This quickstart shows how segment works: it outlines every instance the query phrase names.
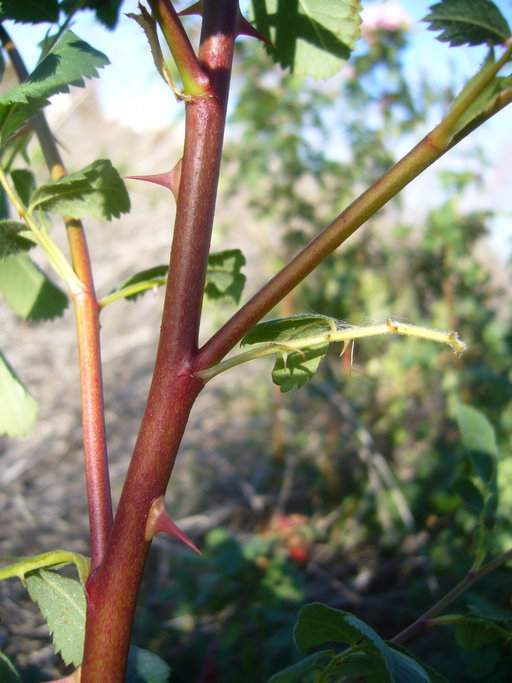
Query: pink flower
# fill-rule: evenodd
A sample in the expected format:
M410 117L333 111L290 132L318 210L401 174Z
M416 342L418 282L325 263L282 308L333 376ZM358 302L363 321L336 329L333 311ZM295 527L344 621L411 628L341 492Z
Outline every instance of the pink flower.
M371 5L364 8L361 14L363 33L367 34L380 30L384 30L394 32L408 29L411 24L411 18L402 7L399 2L390 1Z

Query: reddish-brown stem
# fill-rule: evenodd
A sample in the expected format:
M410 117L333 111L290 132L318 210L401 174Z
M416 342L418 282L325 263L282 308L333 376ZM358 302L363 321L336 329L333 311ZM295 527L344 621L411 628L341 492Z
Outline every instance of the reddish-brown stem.
M185 142L176 215L160 337L153 377L141 426L119 504L105 558L97 572L91 575L87 585L88 603L82 682L89 683L106 680L112 683L123 681L135 606L140 582L150 543L145 540L146 521L153 502L165 492L191 408L203 385L190 372L196 349L218 179L238 6L237 0L212 0L204 17L199 59L209 81L204 93L187 104Z
M93 571L100 563L105 551L112 524L112 508L107 456L100 346L99 306L97 301L85 234L81 222L67 217L65 223L73 268L83 286L82 292L71 292L77 324L85 466L91 543L91 567ZM32 125L38 137L52 180L58 180L67 174L54 140L43 113L39 113L32 118ZM25 65L5 29L0 25L0 39L10 58L19 80L24 81L28 75Z

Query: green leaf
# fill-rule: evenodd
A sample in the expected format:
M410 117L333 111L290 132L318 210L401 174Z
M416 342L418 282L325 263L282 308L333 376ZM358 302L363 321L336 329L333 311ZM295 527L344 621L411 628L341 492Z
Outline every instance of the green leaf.
M245 276L239 272L245 263L245 258L239 249L209 254L205 288L205 294L208 298L216 300L222 297L232 297L237 303L241 295L245 281ZM167 283L168 265L160 265L135 274L116 287L106 298L106 302L120 298L125 298L129 300L134 300L148 290L157 288Z
M50 568L55 569L70 564L75 564L81 581L84 585L90 570L90 559L78 553L60 550L56 550L31 557L26 557L14 558L5 556L1 559L8 560L14 560L14 562L6 567L0 570L0 580L4 580L8 578L16 577L23 581L28 573L44 568L48 569Z
M275 343L290 341L294 339L300 339L336 330L337 323L335 319L328 316L316 314L299 314L301 315L267 321L257 324L241 341L241 345L253 344L269 342L277 342Z
M77 37L72 31L67 31L49 53L23 83L9 90L0 97L0 127L2 144L33 115L48 103L50 97L58 93L68 92L70 86L84 87L84 78L97 77L97 70L109 63L108 57Z
M141 271L135 274L126 280L112 291L111 295L117 293L123 298L134 301L139 296L148 290L157 288L165 284L167 280L168 267L166 264Z
M155 654L147 650L132 646L129 650L126 679L125 683L167 683L171 674L171 669L167 663Z
M33 173L27 169L17 169L12 171L11 172L11 177L14 185L14 189L24 205L28 206L30 199L30 197L35 188L35 179Z
M330 77L339 72L349 57L360 34L360 20L361 3L357 0L299 0L289 0L285 2L278 0L252 0L252 14L257 29L272 41L276 48L270 50L273 59L284 68L289 67L294 74L301 76L310 75L317 79Z
M9 257L0 263L0 291L6 301L17 315L25 319L35 321L52 319L62 314L68 303L66 295L45 275L41 269L30 260L26 254L18 254Z
M457 643L462 647L469 649L477 649L489 643L497 641L508 642L512 637L512 630L503 625L484 619L462 615L456 624L455 635Z
M4 683L23 683L21 678L15 667L8 657L0 650L0 680Z
M485 502L481 492L471 480L465 477L461 477L454 480L451 487L456 494L471 508L479 515L485 510Z
M312 603L301 608L294 631L294 638L297 649L304 653L313 647L328 642L334 642L347 643L355 647L362 640L366 641L377 651L382 653L387 652L387 646L385 642L372 628L352 614L318 603Z
M321 672L332 662L334 654L332 650L322 650L311 655L275 674L269 679L268 683L302 683L305 679L304 677L309 673Z
M10 19L17 22L30 23L34 24L42 22L57 23L59 16L59 11L58 0L44 0L44 3L39 0L0 0L0 20Z
M96 17L98 21L104 24L108 29L114 29L118 21L120 8L122 4L123 0L86 0L81 7L83 10L87 8L92 10L96 13ZM61 4L63 10L68 11L72 9L76 6L76 0L64 0Z
M277 357L272 373L272 379L275 384L280 387L281 392L285 393L291 390L295 387L300 388L315 375L320 362L327 352L329 344L327 343L303 349L300 352L294 351L288 353L284 350L283 354Z
M508 23L496 5L489 0L444 0L429 7L430 13L422 20L430 23L429 30L443 32L436 38L444 42L449 42L452 47L464 44L475 45L486 43L492 45L501 44L509 38L511 33Z
M206 276L205 295L212 300L217 300L224 297L231 298L235 303L239 302L245 283L246 277L241 273L241 269L246 263L245 258L239 249L234 249L215 253L211 253L208 258L208 263Z
M493 484L496 477L496 472L498 452L495 431L491 424L482 412L470 406L460 404L456 405L456 416L463 445L469 452L476 472L484 484ZM496 487L492 486L492 491Z
M272 374L272 378L284 394L295 387L299 388L314 376L320 362L328 350L328 343L316 344L298 351L287 349L286 342L313 336L336 330L336 320L327 316L312 314L304 314L270 321L257 324L241 341L241 345L270 342L281 347L282 355L277 357Z
M97 160L84 168L57 181L40 186L32 195L29 209L32 213L36 209L64 215L69 215L79 220L87 217L110 220L130 210L130 202L124 182L109 160Z
M389 649L388 658L393 661L394 674L393 675L393 683L448 683L446 678L445 678L432 668L416 658L406 649L391 642L387 641L386 643Z
M48 625L55 649L62 657L66 664L80 665L83 657L83 650L85 630L86 602L83 588L78 581L68 578L47 570L41 569L26 576L27 589L33 601L37 603Z
M32 426L37 416L39 408L38 403L26 389L14 372L0 351L0 404L2 408L0 411L0 433L10 436L20 436L26 434Z
M11 220L2 220L0 223L0 261L4 261L8 257L20 252L28 251L36 244L22 235L27 232L27 226L23 223Z
M401 647L386 642L367 624L349 613L317 603L304 606L300 611L294 633L295 643L300 652L305 652L311 648L326 642L334 642L347 643L360 651L347 656L341 667L340 673L352 677L364 676L369 683L411 683L442 683L445 679L411 655L408 651Z

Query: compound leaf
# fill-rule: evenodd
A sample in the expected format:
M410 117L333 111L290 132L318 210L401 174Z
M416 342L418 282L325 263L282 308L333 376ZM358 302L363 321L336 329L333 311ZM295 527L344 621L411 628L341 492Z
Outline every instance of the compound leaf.
M27 390L21 382L1 352L0 353L0 403L3 407L0 411L0 433L10 436L20 436L27 433L35 421L39 408L38 403Z
M286 2L279 0L252 0L252 13L255 25L259 32L268 37L276 47L270 49L273 59L284 68L289 67L292 72L300 76L310 75L317 79L328 78L338 72L349 57L360 34L360 17L361 5L359 0L290 0Z
M6 301L18 316L30 320L35 321L52 319L61 315L68 304L68 300L66 296L45 274L40 268L29 259L27 255L19 253L0 262L0 291Z
M37 209L63 215L69 215L77 219L82 219L86 217L109 220L129 211L130 207L130 200L124 183L116 169L114 169L110 161L99 159L84 168L59 180L42 185L36 189L31 198L29 210L33 211Z
M510 37L511 33L508 23L496 5L490 0L445 0L430 6L430 13L422 20L430 23L429 30L443 32L436 38L444 42L449 42L452 47L464 44L475 45L487 43L491 45L501 44Z
M98 76L97 70L110 62L107 57L76 36L73 32L68 30L49 53L22 84L12 88L0 97L0 122L1 138L2 144L33 115L48 103L50 97L58 93L68 92L70 86L84 87L84 79Z
M86 601L83 589L79 582L44 569L39 569L26 576L27 589L33 601L37 603L47 623L56 651L60 653L65 663L77 666L82 662L85 630Z

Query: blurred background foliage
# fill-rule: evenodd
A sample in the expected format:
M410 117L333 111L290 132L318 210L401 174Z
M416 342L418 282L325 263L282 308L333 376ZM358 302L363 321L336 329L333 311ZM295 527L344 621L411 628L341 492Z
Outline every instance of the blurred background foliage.
M512 400L510 283L503 254L493 254L486 241L492 210L467 212L464 197L484 190L477 169L487 163L480 149L465 147L453 171L444 163L435 191L426 187L428 213L414 213L398 198L334 254L274 313L276 317L314 311L356 324L398 317L418 325L457 330L469 347L462 358L423 340L385 338L360 342L341 356L332 348L317 375L304 389L284 395L266 390L270 378L262 373L252 384L248 410L253 416L272 415L272 430L262 429L258 445L244 444L258 459L258 475L249 482L263 503L234 516L199 540L202 558L174 551L155 595L156 562L148 572L145 597L139 610L135 642L158 649L174 668L174 681L263 681L295 658L292 629L299 606L315 599L355 613L387 638L393 637L460 580L472 565L479 517L453 490L455 479L473 476L470 460L462 446L453 408L461 402L482 410L495 427L500 451L498 518L486 522L486 543L491 558L511 547L512 477ZM236 74L241 89L230 122L223 193L246 198L266 257L257 267L268 276L394 162L397 154L424 134L426 113L448 101L452 94L420 74L414 84L405 78L403 57L408 38L407 30L368 32L339 78L323 83L304 82L276 72L259 46L243 42ZM453 626L432 629L406 646L452 681L509 680L512 663L511 644L479 635L466 650L457 647ZM510 570L502 568L477 584L456 605L455 612L479 602L491 610L510 607ZM226 499L213 482L200 482L202 499L222 504Z

